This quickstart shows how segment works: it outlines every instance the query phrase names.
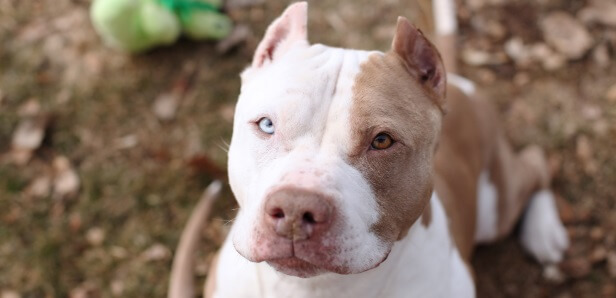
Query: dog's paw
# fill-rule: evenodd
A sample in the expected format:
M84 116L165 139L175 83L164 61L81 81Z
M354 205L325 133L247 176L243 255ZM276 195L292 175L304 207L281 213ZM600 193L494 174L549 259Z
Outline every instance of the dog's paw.
M537 259L540 263L545 264L557 263L562 261L564 253L569 245L569 240L567 232L559 217L554 197L551 191L547 190L543 190L533 194L531 200L521 227L521 242L527 252Z

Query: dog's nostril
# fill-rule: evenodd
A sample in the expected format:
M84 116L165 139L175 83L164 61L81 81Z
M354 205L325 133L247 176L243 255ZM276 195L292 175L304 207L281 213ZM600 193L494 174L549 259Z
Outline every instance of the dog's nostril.
M316 223L316 219L315 221L314 216L311 212L305 212L302 218L305 223L314 224Z
M280 219L285 217L285 215L282 209L278 208L274 209L272 213L271 212L272 217L277 218L275 219Z

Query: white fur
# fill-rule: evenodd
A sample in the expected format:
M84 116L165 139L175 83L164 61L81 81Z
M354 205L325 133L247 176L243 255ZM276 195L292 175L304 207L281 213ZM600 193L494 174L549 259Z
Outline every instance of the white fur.
M480 175L478 183L477 217L475 237L475 242L490 242L496 239L498 235L498 195L496 187L490 180L488 171L483 171Z
M452 73L448 73L447 75L447 79L448 83L458 88L465 94L470 97L471 96L476 93L476 87L474 82L466 78L456 74Z
M455 34L457 30L457 23L455 1L453 0L434 0L433 3L433 12L435 23L436 28L436 33L440 35L446 35Z
M543 190L534 194L530 202L521 227L521 242L526 250L541 263L546 264L560 262L563 258L564 253L569 244L567 232L560 219L552 192L548 190Z
M420 219L411 227L407 236L395 244L387 260L378 267L362 273L350 275L327 274L305 279L280 274L265 263L251 263L236 252L228 238L222 249L217 269L216 291L214 297L222 298L231 297L291 297L295 298L310 297L350 297L354 298L373 297L475 297L474 283L451 238L444 209L436 194L432 195L431 202L432 218L429 226L425 228ZM233 230L240 228L235 223Z

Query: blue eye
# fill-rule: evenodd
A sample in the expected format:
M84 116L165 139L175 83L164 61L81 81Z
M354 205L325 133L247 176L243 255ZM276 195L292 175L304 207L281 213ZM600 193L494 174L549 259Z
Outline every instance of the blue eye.
M269 118L264 118L266 117L262 118L258 121L258 123L259 129L264 132L268 134L273 134L275 130L273 123Z

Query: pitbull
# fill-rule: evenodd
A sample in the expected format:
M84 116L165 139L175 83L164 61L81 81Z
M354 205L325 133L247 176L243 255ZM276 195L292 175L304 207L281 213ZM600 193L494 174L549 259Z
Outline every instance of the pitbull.
M521 225L521 240L525 249L541 263L558 263L568 245L567 235L558 215L553 195L549 189L550 177L542 150L533 145L516 154L508 143L494 111L478 93L473 83L455 74L455 11L452 0L434 2L436 26L436 42L443 54L405 18L399 17L390 52L383 52L336 48L307 42L307 3L294 3L270 25L256 50L252 63L241 75L242 85L236 109L228 162L229 182L240 208L229 235L212 265L205 288L206 297L475 297L475 289L470 261L474 245L500 239L508 235L526 209L526 215Z

